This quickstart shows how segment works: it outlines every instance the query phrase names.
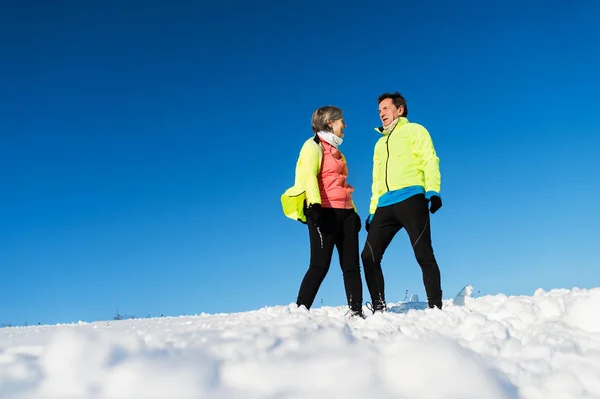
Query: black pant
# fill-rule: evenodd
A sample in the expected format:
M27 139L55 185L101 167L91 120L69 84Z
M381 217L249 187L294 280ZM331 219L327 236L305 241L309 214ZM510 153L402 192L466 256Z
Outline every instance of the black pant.
M366 281L374 308L379 309L385 306L384 279L381 266L383 254L397 232L404 227L407 232L414 251L415 256L422 270L424 286L430 304L441 302L441 294L442 296L440 273L434 254L431 241L430 223L427 198L421 194L409 198L399 203L377 208L370 226L366 243L361 255L364 268Z
M310 265L301 284L296 304L311 308L317 292L329 269L332 257L334 246L337 247L340 265L342 269L344 282L348 305L354 310L362 310L362 282L360 272L358 233L361 227L360 218L353 209L341 209L323 208L321 212L321 218L319 222L319 227L315 227L312 220L307 218L310 243Z

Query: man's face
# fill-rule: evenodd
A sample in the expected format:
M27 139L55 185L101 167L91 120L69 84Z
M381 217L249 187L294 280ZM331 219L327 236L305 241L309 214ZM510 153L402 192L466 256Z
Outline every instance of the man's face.
M403 113L404 107L396 108L391 98L386 98L380 102L379 107L379 115L384 127L386 127L389 125Z

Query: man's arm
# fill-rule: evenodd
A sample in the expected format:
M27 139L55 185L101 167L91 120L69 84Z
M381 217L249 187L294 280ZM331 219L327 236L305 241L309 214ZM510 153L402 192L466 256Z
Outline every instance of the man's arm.
M426 197L429 199L435 195L440 196L441 184L441 176L439 166L439 158L438 158L429 132L422 126L418 125L415 131L415 137L414 148L419 160L421 164L420 166L424 172Z
M378 191L380 175L379 177L379 160L377 156L377 146L375 146L374 154L373 159L372 185L372 194L369 209L369 214L373 215L375 213L380 195L379 191Z

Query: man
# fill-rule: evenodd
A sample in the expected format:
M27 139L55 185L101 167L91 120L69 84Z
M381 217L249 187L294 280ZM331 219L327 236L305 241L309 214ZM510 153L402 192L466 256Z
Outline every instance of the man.
M424 127L418 124L409 122L406 117L408 112L405 98L399 92L382 94L378 99L380 116L383 126L376 129L382 136L375 145L374 155L372 193L369 215L365 223L368 234L366 243L361 255L367 284L372 300L373 312L383 312L386 308L384 288L384 281L381 265L383 254L397 232L403 228L407 231L417 260L421 268L429 307L442 309L442 293L439 270L432 247L429 218L429 212L434 213L441 208L439 159L436 154L430 135Z

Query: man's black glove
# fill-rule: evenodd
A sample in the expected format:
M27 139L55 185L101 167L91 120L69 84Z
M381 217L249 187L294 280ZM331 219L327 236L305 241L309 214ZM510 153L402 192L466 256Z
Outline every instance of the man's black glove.
M322 209L321 204L316 203L310 205L306 208L305 213L306 217L311 220L312 224L316 227L320 227L321 217L321 213Z
M433 195L430 199L430 211L432 215L442 207L442 201L440 197L436 195Z
M371 214L366 218L365 223L365 229L368 233L372 219L372 215Z

